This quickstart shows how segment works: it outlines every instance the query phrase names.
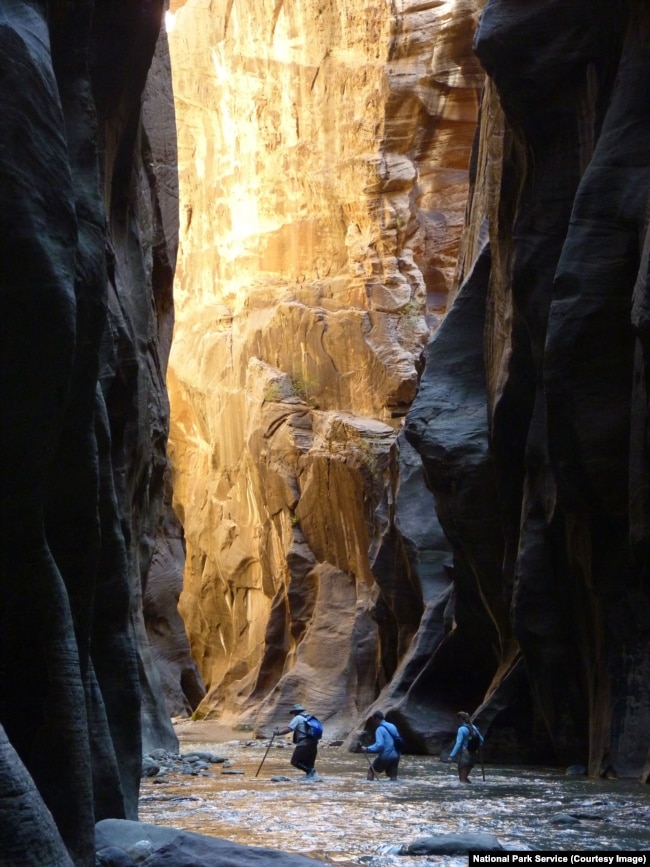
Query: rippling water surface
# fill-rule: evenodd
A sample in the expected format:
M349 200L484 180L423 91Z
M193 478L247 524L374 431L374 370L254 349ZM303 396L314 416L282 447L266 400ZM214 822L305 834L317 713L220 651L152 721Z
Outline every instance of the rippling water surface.
M467 858L432 856L408 857L388 853L391 848L428 835L464 832L492 833L507 848L557 851L578 850L650 850L650 791L634 781L597 781L568 776L550 769L485 766L485 781L478 766L472 771L473 785L463 786L457 781L455 765L442 764L432 757L404 756L401 761L399 782L365 780L368 763L365 754L351 754L339 747L320 746L317 769L322 781L308 782L290 766L291 744L274 742L257 777L255 777L269 742L227 742L193 741L191 729L181 736L181 752L208 751L228 759L229 767L213 763L207 775L189 776L174 773L165 778L144 779L141 786L140 821L177 827L246 844L305 854L330 864L417 867L434 864L444 867L466 867ZM571 815L575 824L558 824L558 814ZM289 781L272 781L273 776L286 776Z

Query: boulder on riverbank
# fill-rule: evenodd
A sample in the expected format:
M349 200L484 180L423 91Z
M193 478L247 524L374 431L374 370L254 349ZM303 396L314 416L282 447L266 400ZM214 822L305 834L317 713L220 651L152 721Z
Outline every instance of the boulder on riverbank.
M323 863L307 857L264 848L243 846L230 841L173 828L126 820L105 819L95 825L95 844L98 862L104 867L129 867L138 863L131 855L138 846L141 850L145 842L152 853L146 858L146 867L256 867L311 867Z

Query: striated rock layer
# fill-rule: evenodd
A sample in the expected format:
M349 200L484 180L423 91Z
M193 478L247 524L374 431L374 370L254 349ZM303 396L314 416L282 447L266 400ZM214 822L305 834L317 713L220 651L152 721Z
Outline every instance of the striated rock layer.
M176 323L168 377L172 414L170 448L174 469L174 504L185 531L187 558L180 608L207 692L198 712L262 729L286 715L289 704L299 698L325 719L330 735L345 733L395 675L404 690L444 627L436 613L449 594L449 546L439 528L417 456L400 435L402 420L417 391L417 360L453 284L468 187L468 165L483 75L471 49L478 3L376 4L269 2L174 2L168 20L177 116L181 207L180 251L175 286Z
M162 3L3 1L0 10L0 248L2 539L0 630L0 864L94 865L94 823L104 817L136 817L142 748L177 745L147 640L141 602L159 537L164 534L167 410L164 375L172 324L171 290L177 240L177 193L173 105L169 97L169 63L164 44L156 61L158 87L146 88L161 21Z
M406 436L421 454L442 525L453 546L457 622L449 637L490 658L494 675L477 718L492 731L493 750L503 740L505 756L518 748L527 757L549 756L587 763L590 773L650 776L650 580L648 401L648 331L650 175L650 16L646 3L534 2L521 5L488 0L475 38L476 51L489 76L482 104L467 230L459 263L462 286L452 308L428 348L421 387L407 420Z

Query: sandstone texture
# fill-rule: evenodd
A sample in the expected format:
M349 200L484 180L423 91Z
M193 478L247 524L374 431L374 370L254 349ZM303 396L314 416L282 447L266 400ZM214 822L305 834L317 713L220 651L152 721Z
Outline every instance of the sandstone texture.
M168 408L164 378L172 324L172 284L177 242L177 195L174 117L164 43L156 59L157 83L146 86L162 18L162 3L50 2L3 0L0 10L0 280L2 550L0 604L0 864L94 865L94 825L99 818L136 816L143 747L177 745L147 638L142 606L157 540L164 530Z
M428 347L420 390L407 419L406 436L421 454L442 525L454 548L455 626L448 640L461 641L490 662L491 674L474 684L484 695L477 722L491 729L492 743L529 757L554 756L567 763L577 757L591 773L647 777L650 742L650 631L648 501L648 233L650 178L650 17L645 3L536 2L519 5L487 0L475 39L475 49L489 77L483 99L468 214L469 223L459 264L460 288L454 304ZM456 659L452 669L463 678L466 668Z
M501 760L585 762L591 774L647 775L649 702L647 302L648 280L648 18L643 3L533 2L520 7L503 1L342 9L337 5L189 3L171 3L170 40L179 128L180 252L175 289L178 313L169 376L175 507L186 532L188 558L180 607L207 693L197 713L245 723L262 733L299 698L353 745L367 711L378 705L400 724L411 749L437 752L451 739L457 708L479 709L478 723L490 734L486 753Z
M168 25L177 118L181 215L179 256L175 285L176 324L167 380L172 408L170 440L175 508L186 532L187 560L180 609L207 693L196 714L249 725L261 733L285 718L292 702L300 698L325 721L329 736L346 735L400 668L402 689L440 634L439 611L451 588L449 544L440 530L418 456L399 433L417 389L419 356L452 288L469 184L469 161L484 74L471 50L478 3L364 4L273 2L171 2Z

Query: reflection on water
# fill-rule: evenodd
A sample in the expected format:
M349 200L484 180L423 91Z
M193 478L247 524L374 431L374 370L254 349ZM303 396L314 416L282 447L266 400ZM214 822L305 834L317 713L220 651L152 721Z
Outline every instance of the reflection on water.
M507 848L557 851L578 850L650 850L650 790L632 781L595 781L550 770L486 766L483 782L480 767L474 768L472 786L458 784L454 766L442 764L432 757L403 756L399 781L366 781L367 761L365 754L351 754L341 748L321 745L317 765L322 782L307 782L289 764L291 746L275 742L256 778L268 742L192 742L184 740L181 751L206 750L230 759L230 769L214 763L205 776L186 776L175 773L166 778L144 779L141 786L140 821L177 827L246 844L305 854L330 864L411 867L435 864L444 867L466 867L467 857L406 857L388 853L389 848L429 835L464 832L492 833ZM287 776L291 781L271 781L273 776Z

